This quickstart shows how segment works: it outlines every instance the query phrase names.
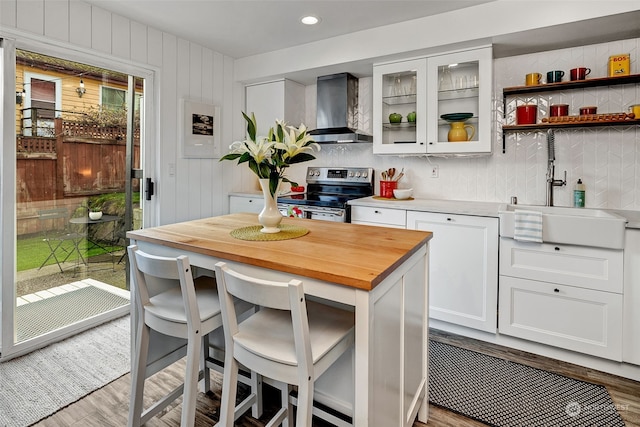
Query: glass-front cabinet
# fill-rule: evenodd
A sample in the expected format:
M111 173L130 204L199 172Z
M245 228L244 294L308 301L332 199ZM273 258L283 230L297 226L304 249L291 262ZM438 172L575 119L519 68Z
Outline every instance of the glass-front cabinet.
M374 154L432 154L436 155L492 153L491 130L492 50L491 46L399 62L374 65L374 107L374 141L373 148Z
M374 154L397 154L426 153L426 104L427 97L426 80L426 68L427 64L425 59L412 60L374 66L373 85L374 96L373 111L374 141Z
M429 57L427 61L427 106L428 118L427 125L428 153L439 154L491 153L491 127L492 51L491 47L484 48L458 52L439 56Z

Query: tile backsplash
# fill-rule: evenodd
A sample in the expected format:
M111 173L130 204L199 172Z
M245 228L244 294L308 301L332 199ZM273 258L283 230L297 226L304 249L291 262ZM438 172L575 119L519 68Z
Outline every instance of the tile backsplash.
M577 115L579 107L593 105L598 106L598 113L627 112L629 105L640 102L640 85L626 85L561 92L549 92L540 97L519 98L511 100L506 106L507 114L503 120L502 88L523 85L526 73L539 72L545 79L547 71L562 70L566 72L564 80L569 80L569 69L582 66L592 69L588 78L607 77L609 56L622 53L631 53L631 74L639 73L640 38L496 59L494 63L494 109L495 121L493 154L489 156L448 158L428 157L373 156L370 145L363 144L340 146L324 145L314 164L326 166L363 166L372 167L379 171L390 167L405 168L405 176L401 186L413 187L415 196L429 198L499 202L509 202L511 196L517 196L520 204L544 204L546 196L547 143L546 134L533 132L506 134L506 153L502 153L501 123L513 124L515 105L521 102L536 102L539 106L539 118L546 117L551 103L569 103L569 115ZM555 188L555 206L572 206L573 186L580 177L586 186L586 207L597 208L640 210L640 128L636 126L561 129L555 133L556 178L563 178L563 171L567 170L567 186ZM362 78L360 82L360 129L370 131L370 116L363 112L371 111L371 78ZM315 86L306 88L307 108L306 124L312 127L315 123L315 101ZM305 165L292 172L304 180ZM438 178L431 177L432 165L438 165Z

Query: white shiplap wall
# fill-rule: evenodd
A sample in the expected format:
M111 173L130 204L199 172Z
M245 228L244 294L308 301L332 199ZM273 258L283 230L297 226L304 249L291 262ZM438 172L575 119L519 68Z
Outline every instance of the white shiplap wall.
M224 149L232 139L233 117L231 111L239 109L239 90L233 82L233 59L201 46L86 3L74 0L0 0L0 36L46 43L74 51L75 57L86 58L84 62L92 64L92 56L98 56L131 66L154 70L156 87L144 90L155 90L155 128L147 145L148 153L144 167L149 176L156 182L158 204L148 207L147 213L154 212L149 224L163 224L221 214L227 210L225 166L216 159L180 159L178 127L178 107L180 98L189 98L199 102L221 105L221 142ZM173 164L174 176L168 175Z

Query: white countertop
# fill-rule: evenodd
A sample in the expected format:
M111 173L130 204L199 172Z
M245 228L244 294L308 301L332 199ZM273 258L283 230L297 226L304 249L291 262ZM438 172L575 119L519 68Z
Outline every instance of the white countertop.
M424 199L402 200L393 199L389 200L369 197L352 200L348 203L353 206L363 206L412 210L416 211L435 212L490 217L499 217L499 210L506 210L506 203L450 200ZM640 229L640 211L605 209L602 210L616 214L628 220L626 228ZM522 206L526 209L526 204Z
M395 209L402 209L418 211L434 212L467 215L493 217L497 217L500 210L505 208L506 204L502 203L486 202L426 199L418 199L400 200L394 199L390 200L371 197L367 197L349 201L349 205L356 206L385 207Z
M395 209L402 209L429 212L434 212L489 217L499 217L499 211L506 209L507 203L452 200L430 199L424 199L400 200L395 199L389 200L370 197L366 197L349 201L349 205L356 206L385 207ZM640 229L640 211L613 209L602 209L602 210L616 214L627 219L627 228ZM229 195L245 197L261 197L261 193L239 192L234 192Z

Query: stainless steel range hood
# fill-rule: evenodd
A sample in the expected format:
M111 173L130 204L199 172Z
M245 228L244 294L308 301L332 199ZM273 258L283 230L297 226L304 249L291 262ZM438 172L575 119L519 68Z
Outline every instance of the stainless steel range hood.
M310 132L316 142L321 143L358 143L362 142L371 143L373 139L372 136L357 130L358 120L358 78L348 73L341 73L317 77L317 129Z

